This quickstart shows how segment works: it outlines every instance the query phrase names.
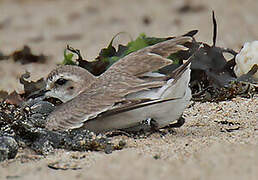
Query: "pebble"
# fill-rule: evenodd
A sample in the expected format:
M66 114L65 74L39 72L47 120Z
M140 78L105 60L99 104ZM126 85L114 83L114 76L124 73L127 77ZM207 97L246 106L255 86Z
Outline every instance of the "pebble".
M37 98L35 99L30 99L23 104L24 109L30 112L31 113L50 114L55 108L55 106L51 103L47 101L43 101L42 98Z
M41 101L39 102L38 102L34 104L30 107L31 111L31 112L35 113L46 114L50 114L55 108L55 107L52 103L45 101Z
M30 122L36 127L40 127L44 128L45 126L46 121L46 117L55 109L55 106L51 103L47 101L43 101L42 98L37 98L35 99L30 99L23 104L23 109L24 109L29 113L28 117L27 117Z
M15 139L11 137L7 136L1 136L0 139L0 162L5 160L15 158L16 155L18 151L18 145Z

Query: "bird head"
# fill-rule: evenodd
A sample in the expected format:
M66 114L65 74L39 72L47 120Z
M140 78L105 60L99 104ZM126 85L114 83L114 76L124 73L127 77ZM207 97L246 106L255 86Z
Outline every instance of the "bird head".
M63 102L66 102L72 99L78 95L86 89L94 82L96 77L95 77L90 73L86 70L82 68L77 66L68 65L64 65L58 67L49 73L49 74L46 79L46 88L45 97L52 97L57 98Z

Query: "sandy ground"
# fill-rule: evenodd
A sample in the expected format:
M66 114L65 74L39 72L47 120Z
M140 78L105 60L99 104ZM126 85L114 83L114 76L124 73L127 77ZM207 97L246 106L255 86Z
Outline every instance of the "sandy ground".
M215 10L218 23L218 38L217 45L239 50L244 42L258 39L257 24L258 10L258 2L254 0L241 1L237 0L208 0L204 1L198 0L189 1L169 0L152 1L148 0L133 0L129 1L111 0L88 1L78 0L74 1L62 0L15 0L0 0L0 49L3 53L7 54L21 48L26 44L30 46L35 54L43 53L51 58L44 64L33 64L23 65L10 61L0 61L0 88L10 92L14 90L22 91L22 87L18 84L18 77L26 70L31 71L33 81L47 75L63 57L63 50L67 44L82 50L84 57L88 59L93 59L102 47L105 47L116 33L126 31L134 38L140 33L144 31L147 35L159 37L183 34L193 29L199 29L197 39L211 44L212 36L212 29L211 10ZM101 152L66 152L62 150L58 150L52 155L45 158L22 151L18 154L17 158L0 164L0 179L101 179L172 179L258 179L258 108L257 110L258 101L257 96L251 99L236 98L231 101L216 103L195 103L185 111L186 124L174 132L162 136L156 133L145 139L134 139L123 136L114 137L114 141L124 139L127 143L126 148L108 155ZM79 168L79 170L55 170L48 168L48 164L57 162L62 166ZM178 10L187 2L193 7L192 11L185 13L179 13ZM126 42L131 39L124 34L115 43ZM230 121L232 125L219 123L222 121Z

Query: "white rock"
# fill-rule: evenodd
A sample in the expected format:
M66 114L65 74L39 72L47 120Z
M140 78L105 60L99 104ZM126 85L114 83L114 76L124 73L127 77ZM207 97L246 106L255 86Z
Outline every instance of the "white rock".
M244 74L248 73L253 66L253 65L258 64L258 41L252 41L254 42L249 42L245 43L243 48L241 50L239 54L237 54L236 59L236 64L234 68L234 71L237 77L238 77ZM253 77L258 79L258 72L256 72L253 76Z

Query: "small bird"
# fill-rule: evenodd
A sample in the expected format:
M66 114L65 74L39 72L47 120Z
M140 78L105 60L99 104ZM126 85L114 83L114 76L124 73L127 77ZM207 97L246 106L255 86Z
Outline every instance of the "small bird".
M139 50L128 55L116 62L107 70L99 76L95 76L83 68L76 66L66 65L60 66L53 70L46 78L46 97L54 97L60 99L63 103L56 108L47 118L46 123L46 129L61 131L78 128L84 128L96 132L105 132L111 130L120 130L137 131L142 128L149 129L154 124L156 128L161 128L170 124L180 118L184 110L189 103L191 98L191 91L189 87L190 75L190 59L185 63L175 70L165 75L156 71L173 63L173 61L166 58L171 54L183 50L189 50L184 44L192 41L192 37L184 36L180 36Z

